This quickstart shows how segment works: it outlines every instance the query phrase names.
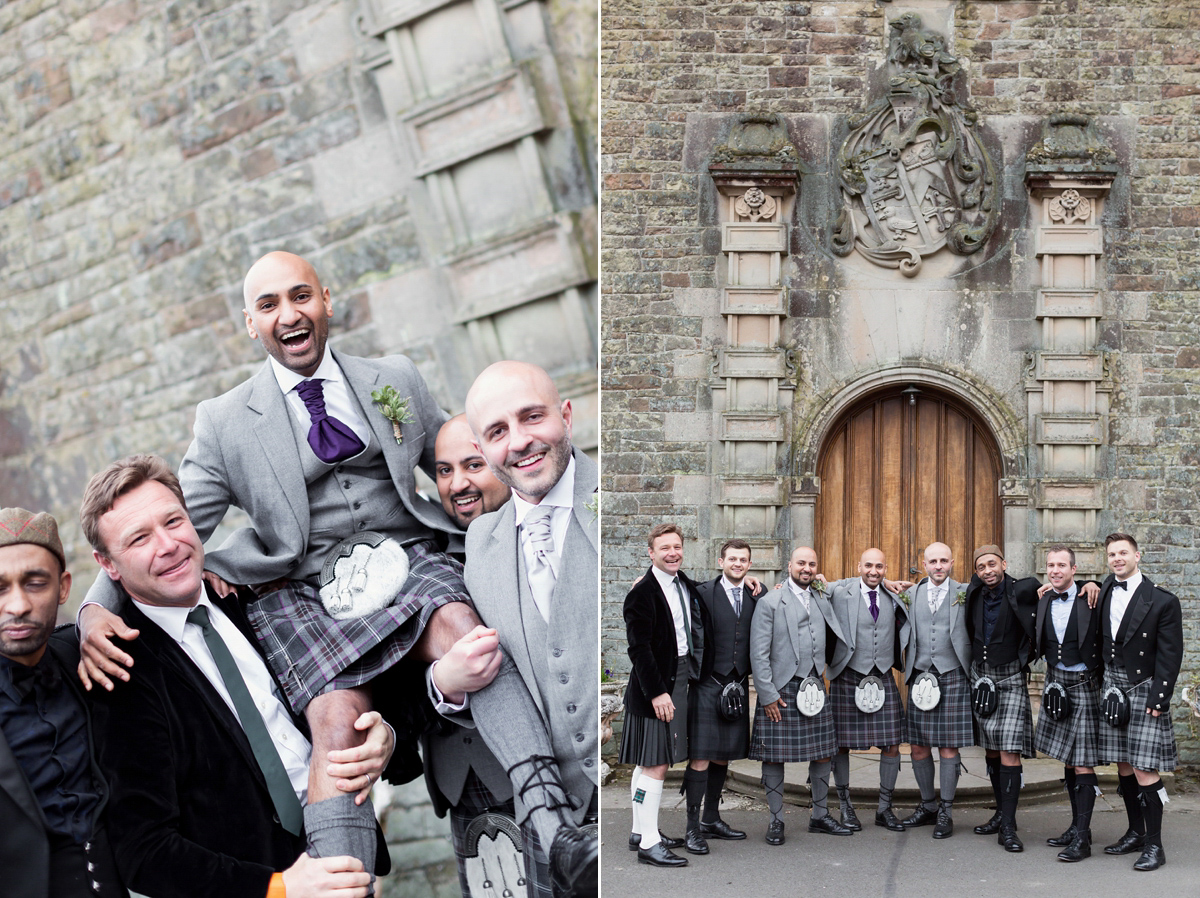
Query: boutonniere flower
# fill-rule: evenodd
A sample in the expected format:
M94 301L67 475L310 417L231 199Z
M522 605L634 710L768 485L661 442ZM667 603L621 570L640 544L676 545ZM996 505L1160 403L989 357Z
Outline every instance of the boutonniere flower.
M826 586L825 582L817 578L814 578L809 586L818 593L823 595L826 591Z
M961 589L957 591L955 600L953 604L959 606L964 605L966 600L966 593L965 589Z
M911 599L907 591L903 591L898 594L898 597L907 609L911 607Z
M402 444L403 439L401 425L413 422L414 418L409 408L410 397L401 396L391 385L385 385L382 389L371 392L371 397L375 405L385 417L392 422L394 435L397 444Z
M585 506L586 509L591 512L594 520L598 519L600 508L600 496L598 488L594 493L592 498Z

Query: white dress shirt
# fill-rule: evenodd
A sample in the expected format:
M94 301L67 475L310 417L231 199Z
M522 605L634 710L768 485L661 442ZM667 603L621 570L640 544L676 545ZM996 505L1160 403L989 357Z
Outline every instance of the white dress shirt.
M927 598L930 604L931 613L936 613L936 609L940 609L940 607L945 598L946 593L948 589L948 580L944 580L940 585L935 585L931 579L927 584Z
M539 505L552 507L551 529L554 546L552 566L556 576L561 568L562 550L568 531L573 503L575 472L575 462L572 456L561 478L542 499ZM524 499L514 491L512 495L518 532L527 572L533 569L535 562L535 555L528 533L521 525L529 511L536 506ZM548 622L551 610L537 599L536 592L531 589L543 618Z
M274 690L274 684L263 659L234 623L203 594L199 604L207 606L211 623L228 648L275 745L293 787L302 805L306 802L311 746L307 739L296 727L281 700ZM193 608L177 606L153 606L138 602L138 608L168 635L177 642L237 717L237 712L199 625L187 623L187 615Z
M1061 644L1064 640L1070 617L1074 610L1076 593L1076 584L1072 581L1069 586L1066 599L1051 599L1050 606L1052 621L1057 640ZM1069 671L1082 671L1087 669L1083 662L1069 667L1060 662L1053 665L1058 669Z
M326 411L328 415L340 421L352 430L365 446L370 443L371 429L361 417L351 396L343 372L327 350L320 364L311 377L305 377L285 367L269 356L272 371L289 407L296 418L306 430L311 426L311 415L295 387L306 380L320 379Z
M802 588L796 584L794 580L789 576L787 580L787 585L790 590L802 603L806 611L810 611L811 591L811 587L806 587Z
M688 641L686 627L690 626L689 610L684 610L675 586L676 576L663 571L656 567L652 566L651 571L662 591L672 614L677 644L677 657L688 653ZM687 595L686 587L680 583L683 593Z
M1127 585L1125 589L1120 589L1114 584L1110 592L1110 623L1112 638L1116 639L1120 626L1131 598L1141 584L1143 578L1139 569L1125 581Z

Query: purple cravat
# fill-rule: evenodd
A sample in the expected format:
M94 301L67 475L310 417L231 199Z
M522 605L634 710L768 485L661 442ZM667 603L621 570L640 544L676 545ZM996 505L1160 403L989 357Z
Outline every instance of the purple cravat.
M879 607L877 601L877 590L868 590L869 602L869 609L873 619L876 623L878 621L879 611Z
M295 387L309 412L312 424L307 437L309 445L320 460L328 464L334 464L356 455L365 448L363 442L346 424L327 414L323 394L322 379L305 380Z

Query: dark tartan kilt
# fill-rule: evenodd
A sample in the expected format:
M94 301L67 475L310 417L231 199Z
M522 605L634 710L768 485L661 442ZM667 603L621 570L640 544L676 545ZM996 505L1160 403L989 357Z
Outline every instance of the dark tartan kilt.
M957 668L949 672L937 674L940 696L939 704L930 711L923 711L913 704L910 697L907 712L907 733L910 744L929 747L950 748L975 745L974 725L971 704L969 679L963 670Z
M670 723L631 712L626 707L622 739L617 763L645 766L672 765L688 758L688 721L689 717L688 690L688 655L679 657L674 687L670 696L675 706L675 713Z
M515 818L514 800L498 801L473 771L468 774L459 803L450 809L451 831L458 869L461 890L464 898L471 898L466 872L465 856L467 827L475 817L488 811L494 811ZM548 863L534 829L527 822L521 826L526 878L528 882L528 898L552 898L552 890ZM518 890L517 895L525 894Z
M326 611L315 588L302 581L291 581L247 605L249 621L294 713L302 714L312 697L329 691L363 685L401 660L417 641L434 610L453 601L470 601L463 579L463 564L436 549L432 541L407 546L410 568L409 577L391 605L364 617L336 621Z
M780 708L781 720L773 723L767 716L760 700L756 708L749 754L749 758L766 763L795 763L829 758L838 750L837 738L832 705L828 696L822 710L814 717L805 717L797 708L796 697L802 679L794 676L779 692L786 705Z
M904 710L894 678L889 670L882 678L885 694L885 705L875 714L865 714L858 709L855 703L855 690L862 677L858 672L848 669L830 682L830 697L832 702L839 749L865 750L874 747L884 748L907 742Z
M1099 710L1099 685L1095 675L1086 671L1074 672L1048 668L1046 674L1047 683L1057 681L1066 687L1071 700L1072 708L1070 717L1056 722L1042 709L1039 714L1035 732L1035 749L1069 766L1084 767L1096 767L1099 759L1099 728L1108 724L1101 724Z
M693 685L689 696L688 719L688 743L689 757L693 759L716 761L725 761L741 759L748 757L750 720L748 706L744 708L741 717L735 721L727 721L721 717L719 709L721 692L728 681L711 676L702 682ZM743 678L741 682L749 694L747 678Z
M1140 770L1173 771L1179 763L1174 732L1169 712L1155 717L1145 711L1153 682L1152 678L1130 689L1132 685L1124 668L1115 666L1105 669L1102 692L1111 685L1127 690L1131 711L1129 724L1123 728L1113 728L1102 719L1099 724L1100 736L1099 754L1101 764L1125 762Z
M1032 714L1027 685L1027 675L1022 672L1022 666L1018 660L1006 665L998 666L972 664L972 682L984 675L990 676L996 683L997 709L987 718L975 716L977 743L986 750L1018 753L1027 758L1034 758Z

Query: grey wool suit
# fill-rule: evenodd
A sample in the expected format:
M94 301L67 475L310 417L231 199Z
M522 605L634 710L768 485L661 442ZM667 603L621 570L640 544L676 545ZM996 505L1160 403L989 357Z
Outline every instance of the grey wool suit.
M598 784L598 630L597 609L598 565L598 520L585 506L593 500L598 486L598 468L585 454L574 449L575 473L572 515L561 554L561 563L552 598L548 625L537 611L530 595L518 535L513 501L474 522L468 532L466 581L479 614L487 625L497 629L505 656L513 662L527 686L550 737L563 782L574 803L576 822L583 822ZM492 736L486 733L489 745L500 755Z
M799 599L786 587L770 591L758 600L752 624L750 644L750 658L759 705L771 704L780 698L780 690L795 676L805 676L809 671L799 671ZM828 599L811 589L813 600L827 626L831 629L839 644L845 641L841 627ZM823 662L814 675L822 676L825 672Z
M950 644L955 660L964 672L969 672L972 659L971 641L966 628L965 602L957 605L957 592L966 589L966 584L962 584L948 577L945 583L947 590L942 604L949 615ZM914 625L910 625L905 643L905 680L910 681L914 672L914 667L918 652L918 628ZM928 578L923 578L914 589L913 610L920 602L928 603ZM911 609L909 617L915 620L916 615Z
M836 615L845 638L840 642L830 663L829 678L834 679L845 671L855 652L859 616L869 614L862 600L859 585L861 578L856 577L838 581L832 585L829 591L829 601ZM891 602L896 612L897 633L895 661L900 661L898 647L907 645L910 635L910 626L907 609L897 595L887 590L881 584L878 588L881 606L885 598Z

